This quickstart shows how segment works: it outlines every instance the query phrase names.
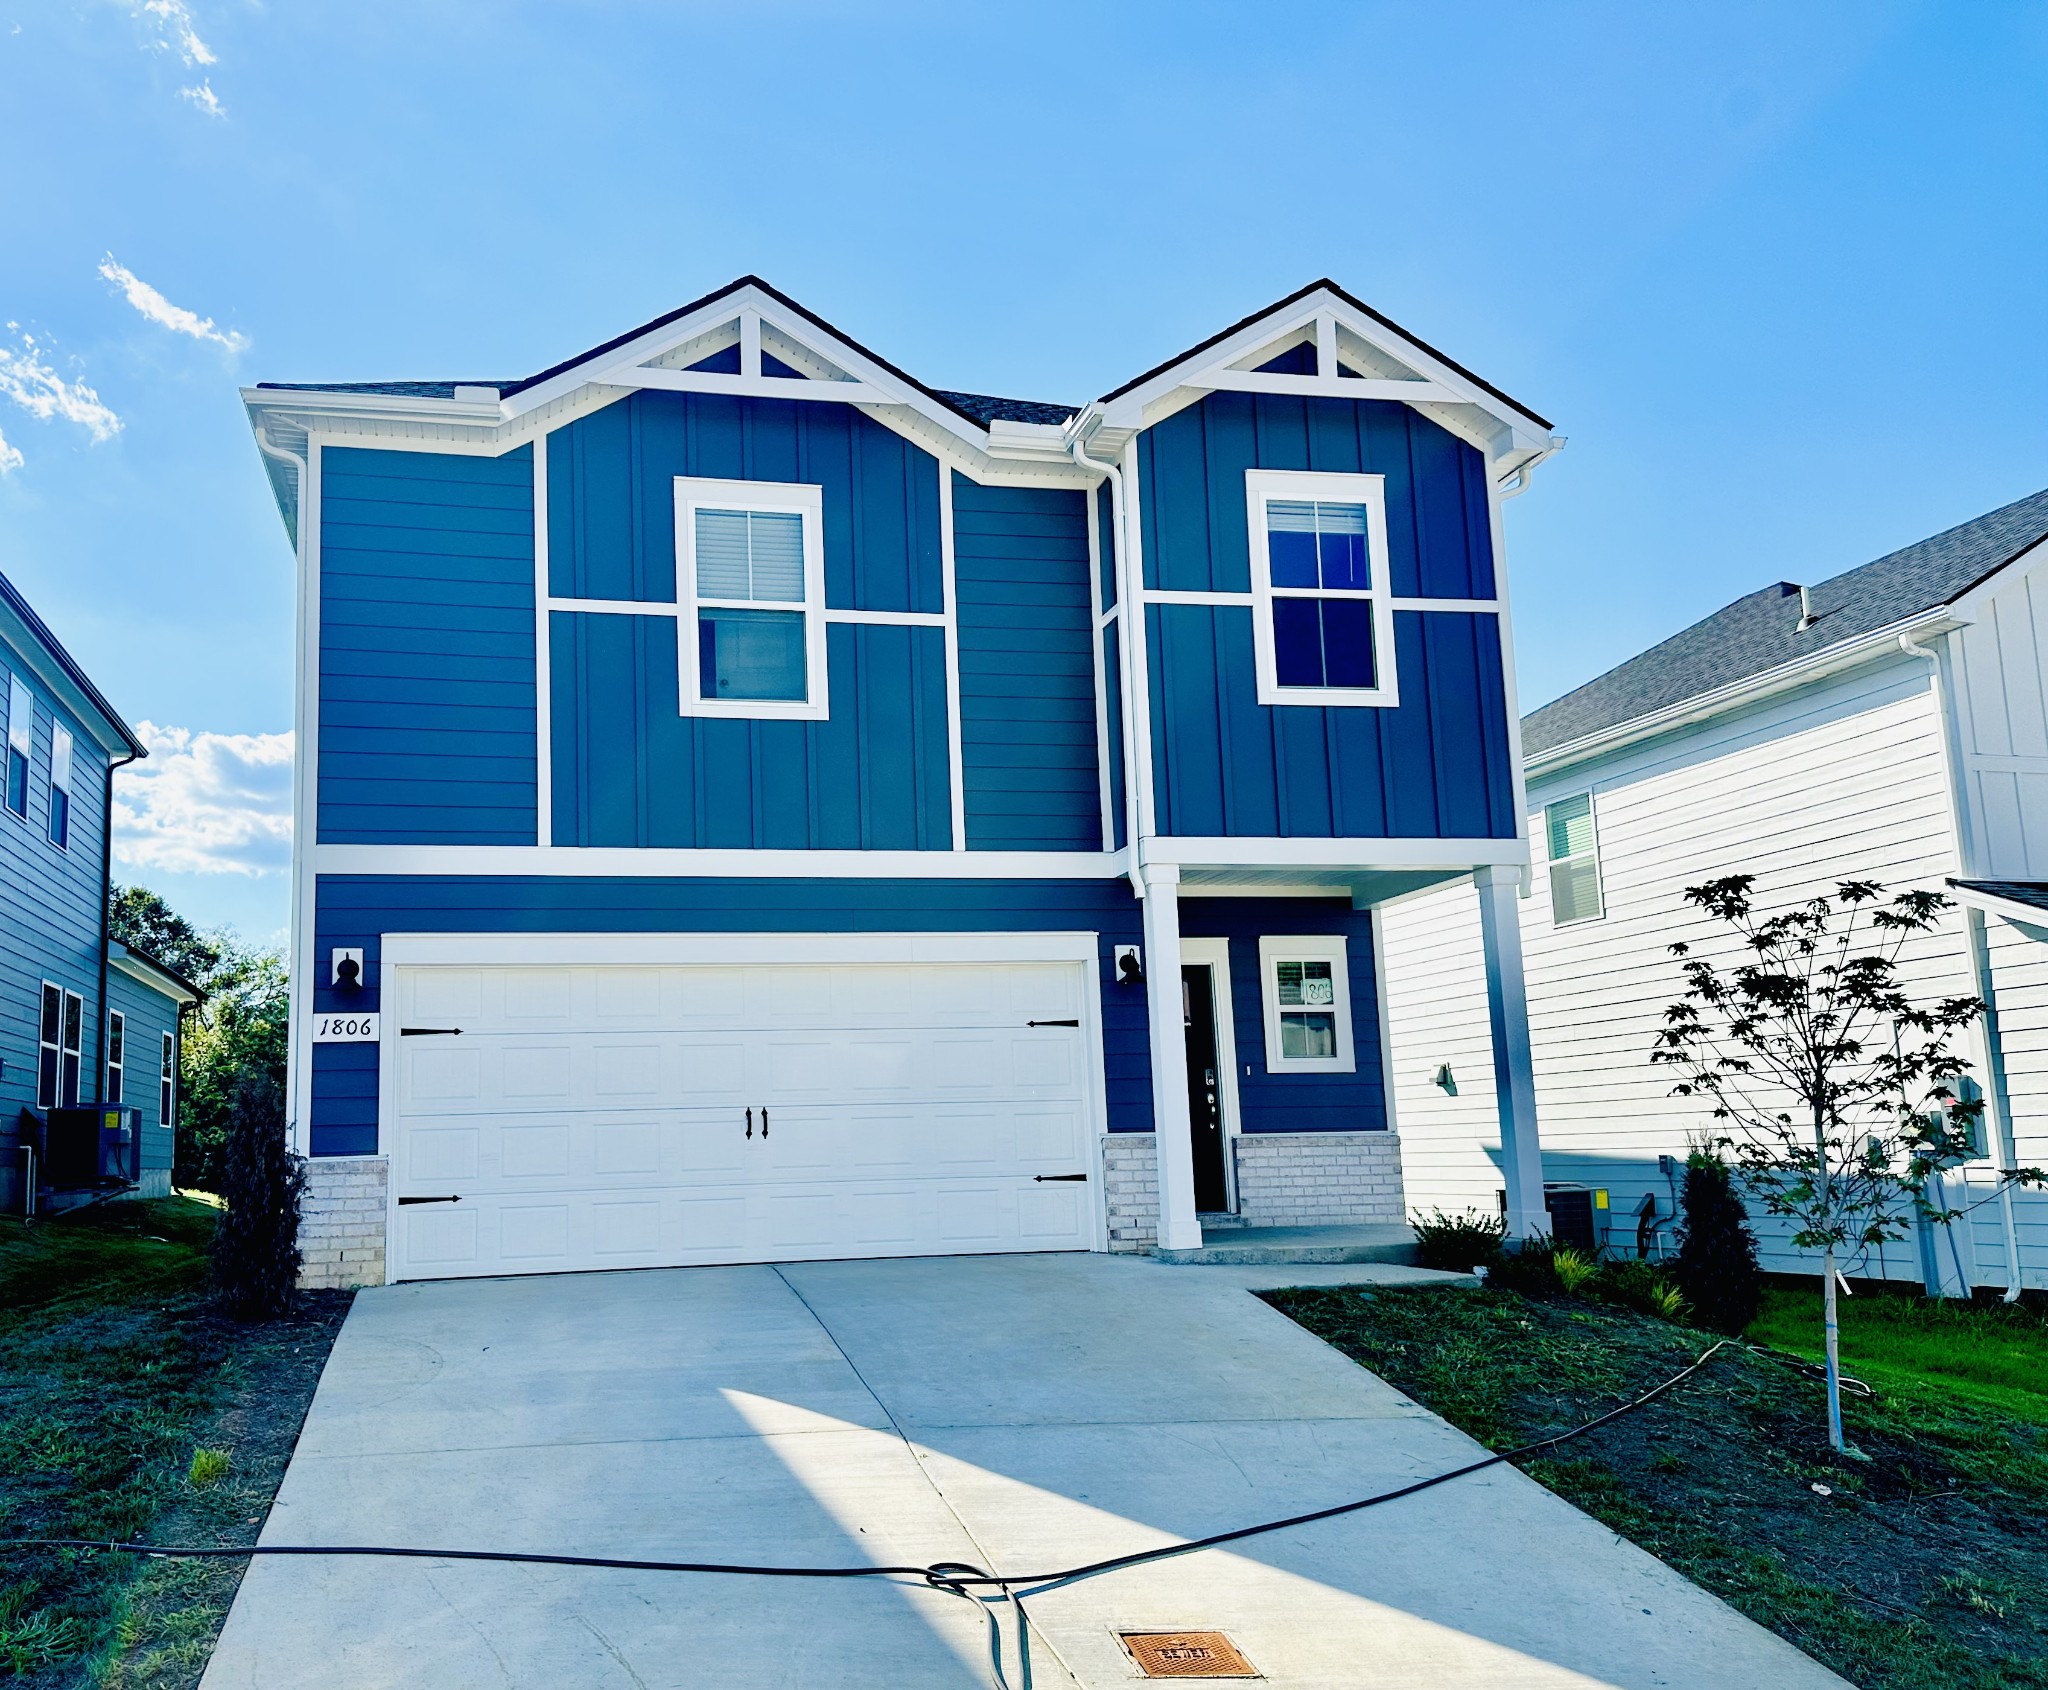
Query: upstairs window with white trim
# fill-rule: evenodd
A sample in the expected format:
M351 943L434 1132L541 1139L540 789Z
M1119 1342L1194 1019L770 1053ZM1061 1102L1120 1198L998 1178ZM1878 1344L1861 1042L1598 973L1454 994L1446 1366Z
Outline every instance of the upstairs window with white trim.
M6 762L4 796L5 808L17 817L27 818L33 743L33 700L24 682L17 676L9 679L8 696Z
M684 714L822 720L828 713L823 577L822 488L815 486L747 481L725 482L676 478L681 653L681 707Z
M1247 473L1258 696L1262 704L1393 706L1397 701L1383 476L1252 470Z
M73 756L73 735L61 724L54 724L52 731L48 825L48 835L52 843L61 849L68 849Z
M1544 815L1554 927L1598 918L1605 914L1591 795L1587 792L1545 806Z
M1344 937L1266 937L1260 938L1260 958L1265 1020L1267 1068L1272 1074L1355 1072L1346 943Z

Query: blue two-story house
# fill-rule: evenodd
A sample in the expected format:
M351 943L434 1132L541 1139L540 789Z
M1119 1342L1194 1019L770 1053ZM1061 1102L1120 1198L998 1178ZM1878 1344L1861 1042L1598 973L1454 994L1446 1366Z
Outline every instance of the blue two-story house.
M1375 905L1451 878L1479 884L1515 1226L1542 1226L1514 893L1527 858L1499 509L1559 442L1542 419L1327 282L1310 286L1082 408L933 389L751 277L524 380L263 385L243 395L297 554L300 588L292 1131L313 1164L304 1246L313 1283L824 1257L1200 1245L1204 1226L1397 1221L1403 1213Z
M20 1215L122 1190L165 1197L171 1192L181 1009L199 1000L198 990L151 958L108 935L113 771L146 755L145 747L9 580L0 575L0 731L4 731L4 779L0 779L0 1213ZM88 1104L127 1111L105 1156L50 1154L49 1112Z

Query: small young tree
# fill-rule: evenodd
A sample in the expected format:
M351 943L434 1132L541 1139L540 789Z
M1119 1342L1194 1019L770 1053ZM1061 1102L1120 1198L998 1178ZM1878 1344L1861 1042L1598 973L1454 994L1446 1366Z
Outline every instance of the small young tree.
M1932 1176L1971 1154L1980 1102L1961 1102L1950 1088L1968 1067L1951 1044L1984 1010L1977 997L1956 995L1917 1005L1899 983L1897 961L1906 940L1931 928L1952 900L1932 891L1906 890L1884 902L1884 888L1872 881L1842 881L1834 892L1766 917L1754 909L1751 875L1733 875L1685 889L1686 900L1739 933L1747 959L1725 970L1678 942L1670 950L1684 960L1685 996L1669 1008L1652 1060L1681 1070L1674 1094L1711 1100L1713 1117L1729 1128L1712 1146L1732 1152L1743 1183L1769 1213L1792 1220L1794 1247L1822 1251L1825 1350L1830 1441L1842 1451L1836 1283L1843 1255L1903 1237L1914 1214L1945 1224L1956 1215L1929 1197ZM2039 1170L2007 1169L2000 1177L2038 1183Z
M1755 1318L1760 1302L1761 1280L1756 1241L1734 1187L1729 1165L1710 1148L1689 1154L1681 1193L1682 1213L1676 1269L1680 1289L1695 1316L1710 1329L1738 1337Z
M258 1066L244 1070L235 1088L224 1148L222 1189L224 1209L213 1243L213 1267L223 1306L234 1318L253 1321L277 1318L292 1309L301 1262L298 1234L305 1177L303 1159L292 1152L287 1141L283 1090L273 1075Z

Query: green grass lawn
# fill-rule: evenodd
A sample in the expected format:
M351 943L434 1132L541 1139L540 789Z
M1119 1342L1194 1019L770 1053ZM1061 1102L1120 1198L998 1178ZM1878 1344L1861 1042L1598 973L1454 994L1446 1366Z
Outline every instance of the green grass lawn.
M1800 1370L1749 1348L1724 1349L1691 1381L1645 1408L1525 1466L1532 1477L1867 1690L2048 1690L2048 1352L2040 1311L1942 1309L1869 1296L1844 1315L1844 1349L1876 1395L1845 1401L1846 1431L1863 1458L1837 1458L1826 1445L1823 1388ZM1713 1334L1570 1296L1438 1287L1301 1289L1266 1294L1285 1313L1494 1449L1514 1447L1582 1423L1674 1374L1710 1344ZM1754 1338L1799 1355L1818 1353L1818 1295L1774 1291Z
M1873 1385L1922 1392L1931 1388L2048 1426L2048 1310L2037 1304L1967 1303L1888 1295L1864 1295L1839 1299L1840 1349L1844 1371ZM1817 1289L1767 1289L1763 1309L1747 1335L1753 1341L1819 1360L1822 1354L1821 1298Z
M0 1537L148 1538L168 1522L184 1530L241 1535L260 1525L292 1441L347 1299L312 1304L300 1317L258 1328L223 1321L210 1308L206 1254L216 1211L180 1197L151 1203L122 1202L29 1226L0 1220ZM231 1561L208 1580L167 1565L88 1551L0 1552L0 1677L35 1687L194 1684L241 1568ZM170 1603L148 1599L156 1587L182 1579L194 1600ZM200 1449L218 1452L193 1467Z

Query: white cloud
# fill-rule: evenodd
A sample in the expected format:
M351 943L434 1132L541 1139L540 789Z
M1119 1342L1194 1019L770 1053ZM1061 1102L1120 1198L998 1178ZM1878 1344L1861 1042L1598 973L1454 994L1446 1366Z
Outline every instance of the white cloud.
M6 440L4 434L0 434L0 475L5 475L21 467L25 461L23 454Z
M120 431L123 422L84 382L67 382L48 361L36 339L9 322L6 329L19 335L19 347L0 346L0 397L9 400L39 420L58 418L86 427L95 441L104 441Z
M115 856L125 866L174 873L264 875L288 868L291 842L292 734L224 734L143 723L136 728L150 755L122 771L115 790Z
M216 63L216 56L197 34L191 12L184 0L129 0L130 8L136 17L156 30L158 39L155 44L159 49L175 51L186 66L198 67Z
M246 348L248 339L237 332L219 332L212 318L203 318L193 311L176 305L108 254L99 267L99 274L122 290L128 302L147 320L178 333L219 344L230 351L238 352Z
M180 96L193 104L205 114L211 117L225 119L226 115L225 107L211 88L209 79L203 79L200 85L179 88Z

